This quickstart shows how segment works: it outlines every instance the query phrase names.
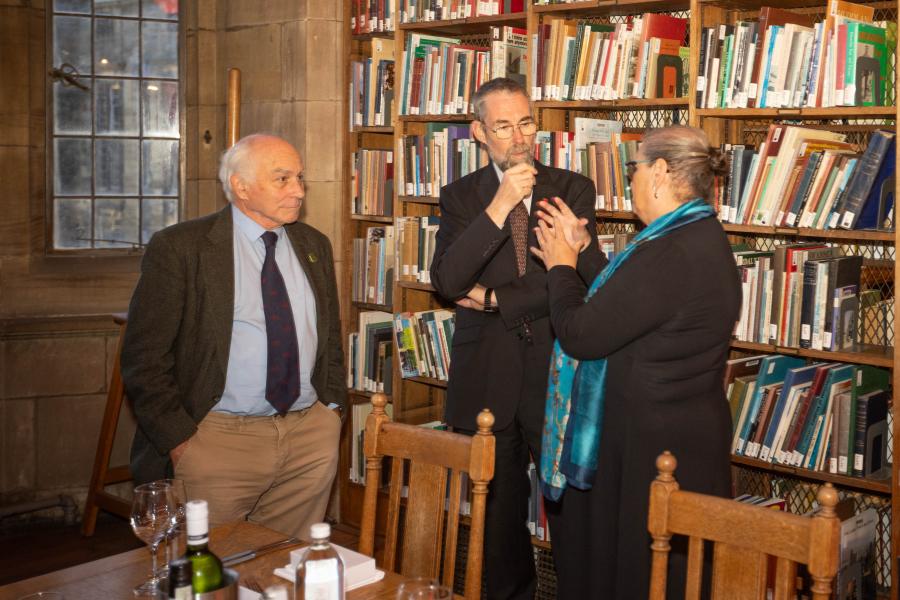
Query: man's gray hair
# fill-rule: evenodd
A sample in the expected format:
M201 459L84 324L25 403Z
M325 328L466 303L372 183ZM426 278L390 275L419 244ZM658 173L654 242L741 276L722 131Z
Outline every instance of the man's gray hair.
M502 92L513 94L520 94L530 101L529 95L525 88L518 82L509 78L502 77L491 80L482 85L475 93L472 98L473 108L475 119L484 123L484 107L487 96L493 93Z
M224 193L229 202L234 202L234 191L231 184L232 175L237 175L246 182L253 182L255 177L249 155L255 143L264 139L279 138L271 134L263 133L255 133L242 138L222 154L218 176L223 188Z

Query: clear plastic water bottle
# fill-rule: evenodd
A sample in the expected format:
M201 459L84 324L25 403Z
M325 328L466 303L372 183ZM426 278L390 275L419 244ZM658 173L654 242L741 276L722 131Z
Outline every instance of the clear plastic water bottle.
M318 523L311 526L310 533L312 544L301 557L297 567L295 577L294 600L344 600L344 566L341 558L337 551L329 542L330 534L330 525L326 523Z

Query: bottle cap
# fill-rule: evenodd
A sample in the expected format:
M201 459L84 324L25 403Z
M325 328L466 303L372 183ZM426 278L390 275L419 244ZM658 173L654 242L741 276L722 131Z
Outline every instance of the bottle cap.
M310 531L311 538L314 540L326 539L330 537L330 525L327 523L316 523L311 526Z
M188 545L196 545L208 543L208 516L209 512L207 500L193 500L186 503L186 517L187 525Z
M208 502L205 500L193 500L186 503L186 517L188 521L193 520L208 519Z

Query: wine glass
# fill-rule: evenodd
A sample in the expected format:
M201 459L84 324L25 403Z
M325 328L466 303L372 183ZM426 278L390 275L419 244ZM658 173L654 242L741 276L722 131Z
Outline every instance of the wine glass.
M171 525L166 534L166 563L165 568L167 573L168 566L171 562L183 556L185 552L186 520L186 497L185 486L183 480L177 479L164 479L158 481L163 483L168 484L171 488L176 509L175 514L175 518L171 521Z
M176 508L171 486L164 482L153 482L137 486L134 491L130 521L133 529L137 537L147 544L151 554L151 563L152 567L149 579L134 589L135 594L150 594L159 589L160 579L157 574L157 550L160 543L165 537L172 526L172 522L177 519Z
M452 598L452 591L447 587L440 585L437 580L423 577L419 577L402 582L397 590L396 600L444 600Z

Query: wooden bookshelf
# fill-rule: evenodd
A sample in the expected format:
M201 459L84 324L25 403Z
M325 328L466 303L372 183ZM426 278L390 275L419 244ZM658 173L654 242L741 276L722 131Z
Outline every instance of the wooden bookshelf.
M393 223L393 216L373 215L355 214L351 214L350 217L351 220L371 223L384 223L389 224Z
M670 108L688 108L688 98L680 98L651 99L637 98L629 98L618 100L594 100L560 101L550 100L533 102L534 107L540 109L587 110L628 110Z
M788 121L793 124L844 133L857 144L875 129L889 129L896 132L897 106L802 108L746 108L740 109L696 108L692 100L689 114L690 124L704 129L710 137L710 144L759 142L753 136L766 129L770 122ZM862 230L822 230L806 228L723 224L724 229L733 239L761 249L786 241L816 240L846 248L845 252L865 256L861 285L886 290L885 297L893 297L897 311L894 281L900 280L900 267L892 260L883 260L881 256L890 256L898 241L897 232ZM900 585L895 557L900 553L900 461L894 460L890 479L882 480L858 478L774 464L742 456L732 456L732 466L739 472L769 478L782 477L816 484L829 482L840 490L873 498L873 502L889 512L890 546L886 551L879 550L876 565L880 576L888 575L890 583L890 599L898 600ZM703 27L750 18L764 5L794 10L821 18L825 11L825 3L805 0L691 0L691 39L700 40ZM852 352L834 352L734 341L731 348L738 353L774 353L800 357L815 361L869 365L891 370L893 390L900 389L900 366L892 347L858 345ZM699 50L691 48L690 98L694 98L697 78L700 73ZM875 17L897 21L898 2L863 3L888 12L888 16ZM900 430L895 422L893 432L893 454L900 452Z
M709 108L695 109L694 114L699 118L707 117L754 120L769 119L869 119L881 117L892 120L896 118L896 107L864 106L842 107L810 108ZM874 125L871 127L883 127L880 125Z
M690 53L689 89L686 97L674 99L628 99L609 101L534 101L535 116L543 130L558 130L569 126L573 116L628 115L625 131L640 131L645 123L652 123L650 115L665 114L708 131L712 145L734 141L746 131L767 127L770 121L790 121L860 136L879 128L895 129L897 107L848 107L780 109L697 109L694 104L699 66L699 44L693 44ZM671 2L652 0L587 0L563 4L528 5L524 13L492 17L398 24L394 34L346 35L350 49L360 55L362 46L374 37L394 37L398 64L408 32L439 34L484 36L494 24L528 27L529 57L533 56L533 37L542 18L552 16L609 21L622 15L690 10L689 40L701 40L701 27L751 17L764 5L822 15L827 0L678 0ZM890 557L900 556L900 460L895 460L891 480L863 479L777 465L736 455L732 460L733 469L760 473L768 477L785 477L816 484L829 482L844 491L868 495L890 502ZM849 246L876 245L889 248L897 244L896 232L860 230L839 230L723 224L725 231L735 239L763 240L769 245L787 240L815 240ZM781 354L813 360L875 366L892 370L894 389L900 389L900 366L892 349L864 345L851 352L831 352L736 341L730 344L735 354ZM442 414L447 382L427 377L402 379L395 364L392 399L397 420L416 423L432 420ZM392 126L358 128L346 135L345 156L363 141L377 140L377 148L396 148L398 139L406 135L420 135L426 123L470 123L473 115L400 115L396 104ZM344 307L345 331L353 330L360 310L380 310L388 312L429 310L447 305L437 298L431 285L413 281L396 281L392 306L355 303ZM438 214L438 197L399 195L395 189L393 215L422 216ZM893 291L893 281L900 281L900 268L894 261L866 256L864 277L877 280ZM618 231L639 219L632 211L596 211L597 218ZM348 212L342 223L346 240L357 236L367 222L388 223L392 218L351 217ZM363 486L343 483L351 499L341 509L354 511ZM891 560L891 600L900 600L900 574ZM896 21L899 0L868 3L880 10L891 10ZM351 284L349 251L344 247L344 290ZM893 453L900 457L900 431L895 423ZM535 548L550 550L550 543L534 539ZM363 402L369 394L353 391L354 397ZM401 67L395 70L397 85L401 79ZM349 2L344 2L345 10L349 16Z
M871 346L861 345L857 351L851 352L834 352L759 343L738 341L734 340L731 344L734 349L760 353L789 355L809 358L821 361L834 362L841 362L868 365L885 368L892 368L894 364L894 354L892 350L886 350L879 346Z
M738 465L766 471L788 475L813 482L824 483L829 482L838 487L859 492L876 494L882 496L891 496L891 480L883 480L860 478L833 474L825 472L770 463L753 458L741 456L732 456L732 463Z
M399 196L398 201L402 203L427 204L426 205L439 205L439 198L430 196L405 196Z
M860 230L826 230L806 228L797 228L749 225L740 225L724 223L723 227L727 233L761 235L832 240L859 241L871 242L875 241L886 242L894 242L895 233L888 231Z

